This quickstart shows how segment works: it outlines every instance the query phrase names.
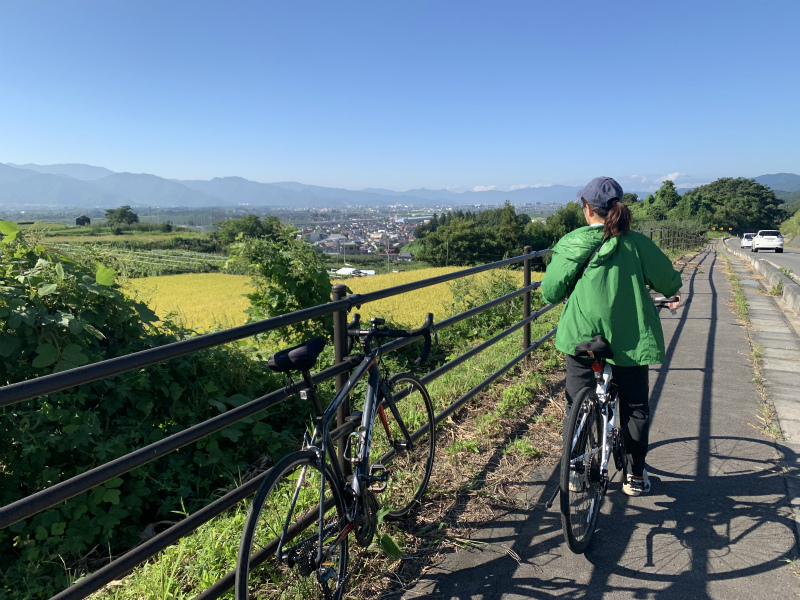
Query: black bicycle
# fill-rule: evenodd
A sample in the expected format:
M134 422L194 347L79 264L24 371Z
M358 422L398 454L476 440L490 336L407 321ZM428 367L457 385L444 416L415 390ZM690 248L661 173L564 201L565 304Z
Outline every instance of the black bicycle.
M411 330L386 329L384 319L371 319L371 328L362 331L358 314L348 326L348 335L361 343L365 356L329 406L324 411L309 372L325 346L324 338L315 338L269 357L269 367L278 372L301 371L305 385L300 397L311 399L316 415L313 433L305 436L302 449L283 458L271 470L256 492L243 530L238 555L235 587L236 599L263 598L321 598L335 600L342 598L348 578L348 537L352 531L359 546L366 547L372 542L377 526L379 508L389 509L384 518L389 520L407 517L418 506L427 486L433 465L435 446L434 410L427 389L418 378L406 372L390 378L382 360L381 347L370 348L377 338L424 337L424 349L416 364L426 361L434 332L433 315L429 313L422 328ZM363 409L349 416L347 422L332 432L329 427L341 405L365 374L368 378ZM345 475L338 461L333 442L350 430L343 458L352 464L352 475Z

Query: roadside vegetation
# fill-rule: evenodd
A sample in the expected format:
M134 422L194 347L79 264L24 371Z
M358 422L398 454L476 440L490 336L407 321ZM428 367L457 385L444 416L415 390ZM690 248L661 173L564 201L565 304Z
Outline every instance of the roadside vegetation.
M752 381L755 385L759 396L759 406L756 416L761 423L760 425L751 425L767 436L773 439L782 439L782 434L776 420L777 415L774 408L767 395L762 373L762 361L764 353L763 346L753 343L749 333L749 314L747 300L741 285L741 279L733 270L730 258L725 254L721 254L726 264L726 270L733 294L733 302L731 308L741 321L746 324L747 340L751 347L751 352L746 356L753 365L754 376ZM781 291L773 287L770 293L774 295L779 295Z

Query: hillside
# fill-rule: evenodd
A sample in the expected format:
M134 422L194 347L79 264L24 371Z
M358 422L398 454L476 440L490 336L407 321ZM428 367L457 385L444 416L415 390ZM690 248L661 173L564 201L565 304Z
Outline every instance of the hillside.
M773 190L779 190L787 192L795 192L800 191L800 175L789 173L779 173L775 174L762 175L755 178L755 181L769 187Z
M457 192L446 190L415 189L398 191L376 188L356 190L309 185L297 182L260 183L235 176L216 178L209 180L170 180L150 174L116 173L102 167L81 164L19 165L0 163L0 208L36 207L41 208L111 208L123 205L173 208L247 205L254 207L323 207L403 205L425 207L438 206L497 205L509 200L512 204L563 203L574 201L579 187L561 185L530 187L508 191L492 190ZM788 172L756 177L755 180L776 190L790 193L800 191L800 176ZM637 192L641 199L647 193ZM691 188L681 189L681 194Z

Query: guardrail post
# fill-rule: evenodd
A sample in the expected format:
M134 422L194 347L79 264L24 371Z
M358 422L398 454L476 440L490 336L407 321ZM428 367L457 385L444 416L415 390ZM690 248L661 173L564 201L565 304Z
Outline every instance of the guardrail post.
M659 234L658 247L663 250L663 228L659 229Z
M526 287L531 284L531 258L526 258L523 262L524 272L523 285ZM529 322L523 326L523 350L525 350L531 345L531 327ZM524 292L524 301L523 314L524 318L528 318L531 313L531 291ZM533 249L529 246L524 246L524 254L529 255Z
M339 365L347 355L347 310L339 310L333 313L334 357L334 364ZM350 474L350 463L344 460L347 438L342 438L337 441L340 466L345 474ZM343 425L346 417L350 414L350 403L348 397L337 410L337 426ZM342 284L334 284L332 288L332 301L342 300L347 294L347 287ZM347 380L347 372L336 375L335 386L337 392L343 388Z

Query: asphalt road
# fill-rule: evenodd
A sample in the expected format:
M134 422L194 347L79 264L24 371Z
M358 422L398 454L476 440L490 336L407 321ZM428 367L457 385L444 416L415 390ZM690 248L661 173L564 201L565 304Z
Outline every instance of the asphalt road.
M777 253L772 250L759 250L759 252L750 255L754 257L772 262L775 266L793 270L795 276L800 277L800 249L784 246L784 253ZM735 243L731 243L731 248L738 249Z
M558 483L554 469L533 472L526 495L532 508L511 512L473 534L481 542L466 550L456 548L438 564L426 566L419 581L400 597L477 600L562 599L765 600L799 598L798 578L787 561L797 559L794 518L781 465L798 461L790 446L770 440L756 429L759 398L753 379L746 330L729 309L732 296L722 258L711 245L683 270L685 304L676 315L661 314L667 346L667 361L650 369L652 422L648 466L653 487L652 494L632 499L622 494L618 474L605 497L593 543L585 555L573 555L564 544L557 504L548 511L542 503Z

